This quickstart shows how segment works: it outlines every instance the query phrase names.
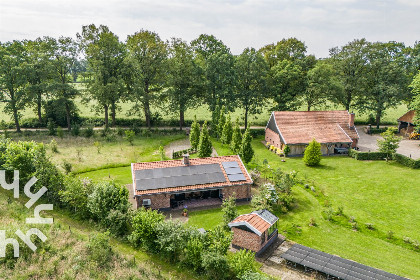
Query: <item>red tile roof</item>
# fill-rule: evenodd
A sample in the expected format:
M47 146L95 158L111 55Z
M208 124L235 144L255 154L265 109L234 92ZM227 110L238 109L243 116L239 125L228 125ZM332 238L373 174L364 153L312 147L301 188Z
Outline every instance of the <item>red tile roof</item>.
M190 165L194 165L215 164L215 163L219 164L226 180L226 182L214 183L203 184L197 185L176 187L166 188L162 188L147 190L136 190L136 195L153 194L158 193L173 192L189 190L195 190L218 187L223 187L235 185L252 184L252 180L249 175L239 156L237 155L230 156L212 157L203 158L199 158L189 159ZM152 162L132 163L132 167L133 185L135 190L135 184L136 180L135 175L135 170L162 168L184 166L182 158L181 160L172 160ZM239 181L231 182L228 177L222 165L223 162L230 162L233 161L237 162L242 172L246 179L245 181Z
M359 138L357 131L355 127L350 127L349 122L350 114L346 111L276 111L278 112L273 112L276 123L282 137L286 144L307 144L314 138L321 143L350 143Z
M257 234L260 235L263 233L273 225L278 219L277 217L276 217L266 210L262 210L271 214L275 219L271 223L266 220L261 216L258 213L258 211L253 212L253 213L241 215L236 218L230 223L228 225L231 227L245 225Z
M405 122L413 124L413 121L416 113L415 110L411 110L409 111L399 118L398 121L403 122Z

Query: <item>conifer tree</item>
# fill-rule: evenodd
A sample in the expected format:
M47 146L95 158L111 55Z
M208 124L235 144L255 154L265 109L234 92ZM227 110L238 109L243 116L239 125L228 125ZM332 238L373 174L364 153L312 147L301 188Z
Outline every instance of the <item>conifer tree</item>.
M207 127L207 121L205 121L202 128L200 135L199 143L198 148L198 156L201 157L210 157L212 153L212 144L209 135Z
M319 143L314 139L313 139L306 148L304 152L304 155L303 160L307 166L315 166L319 164L320 163L322 154L321 149L321 144Z
M216 137L217 136L218 126L219 119L220 115L220 107L217 102L216 106L215 107L214 111L212 111L211 131L211 134Z
M197 119L195 115L194 117L194 121L191 126L190 137L190 143L192 148L196 150L197 150L199 144L200 138L200 125L197 121Z
M222 136L223 129L226 121L225 111L225 107L223 105L220 112L219 120L218 118L217 131L217 137L219 138L223 137Z
M224 126L223 128L221 140L223 144L230 144L232 140L233 127L232 126L231 119L230 115L228 115Z
M254 155L254 151L251 144L252 138L248 128L247 128L243 136L242 142L239 154L244 162L247 163L249 163L253 157Z
M238 154L240 150L241 146L242 138L242 134L239 125L239 121L240 120L236 119L235 127L234 127L232 136L232 140L230 144L232 151L236 154Z

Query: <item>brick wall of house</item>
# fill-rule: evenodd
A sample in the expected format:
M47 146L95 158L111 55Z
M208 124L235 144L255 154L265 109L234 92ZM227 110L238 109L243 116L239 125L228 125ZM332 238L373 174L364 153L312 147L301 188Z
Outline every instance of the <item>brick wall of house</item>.
M155 194L151 195L144 195L136 197L137 201L137 204L138 208L142 206L142 203L143 199L151 199L151 208L153 209L170 208L170 194Z
M231 186L221 189L221 192L224 198L231 196L234 192L236 196L236 199L244 199L251 198L251 186L249 185L234 185L236 186Z
M281 148L281 143L279 134L275 133L275 132L268 128L266 128L265 133L265 141L271 143L269 144L273 145L278 148Z
M232 227L233 234L232 245L235 246L246 249L256 252L260 251L270 240L270 239L266 239L267 237L268 231L264 232L262 236L258 236L258 235L252 232L245 231L235 227ZM278 235L273 235L272 234L271 239L275 237ZM262 244L261 242L264 237L266 238Z

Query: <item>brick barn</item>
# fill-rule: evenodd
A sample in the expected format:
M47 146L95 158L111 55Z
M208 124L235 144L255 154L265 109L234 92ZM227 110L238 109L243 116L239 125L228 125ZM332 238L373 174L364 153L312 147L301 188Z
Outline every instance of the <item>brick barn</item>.
M267 210L259 210L248 214L241 215L236 218L230 223L228 225L233 232L232 247L240 249L247 249L256 252L257 256L264 252L278 237L277 222L279 217L277 217Z
M144 206L154 209L168 210L171 209L181 209L186 206L189 208L211 205L218 205L222 203L222 199L226 198L235 193L237 201L247 200L251 200L251 190L252 180L240 158L238 155L217 157L199 158L190 159L188 155L184 155L184 159L153 162L131 163L134 197L138 207Z
M324 155L334 154L337 148L353 148L357 147L359 136L354 123L355 114L343 110L341 111L282 111L272 112L265 130L265 141L278 148L283 149L287 144L290 149L289 155L302 155L306 147L311 140L315 138L317 142L321 143L321 150Z

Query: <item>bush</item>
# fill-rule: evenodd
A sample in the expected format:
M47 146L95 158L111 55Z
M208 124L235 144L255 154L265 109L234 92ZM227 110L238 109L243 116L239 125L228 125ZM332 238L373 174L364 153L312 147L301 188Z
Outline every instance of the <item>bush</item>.
M73 123L71 130L71 134L72 136L76 136L76 137L80 135L80 125L77 123Z
M135 136L135 132L132 130L126 130L125 132L125 136L126 140L131 144L129 145L133 145L134 138Z
M63 168L65 171L66 175L70 173L72 170L72 164L66 161L64 161L63 164Z
M303 159L304 163L308 166L315 166L320 164L322 154L321 149L321 144L319 143L314 139L313 139L306 148L304 152L304 156Z
M385 157L386 159L388 155L387 153L377 152L361 152L351 149L349 151L349 155L357 160L385 160Z
M203 267L208 275L210 279L230 279L229 276L229 268L228 261L225 255L221 255L217 253L213 252L205 252L202 257L203 261L202 262Z
M290 152L290 147L287 145L285 145L283 152L286 157L287 157Z
M64 137L64 133L62 128L59 126L58 126L56 130L56 133L58 137L62 139Z
M113 252L110 244L109 243L110 238L109 237L109 233L98 233L90 236L89 242L87 245L87 252L89 257L92 261L96 262L98 266L103 268L107 268L113 256Z
M130 242L136 247L142 247L150 251L155 252L157 248L156 240L157 232L157 226L160 222L164 221L165 217L162 214L155 210L146 209L142 207L141 209L137 210L132 218L131 225L132 223L132 232L129 238Z
M253 157L254 155L254 150L253 150L251 142L252 142L252 137L249 131L249 129L246 129L244 134L240 148L239 154L242 159L245 163L249 163Z
M378 139L377 141L379 149L379 152L382 152L387 154L387 158L388 158L393 154L394 154L399 146L399 144L403 137L399 137L395 135L395 133L397 129L394 127L390 127L384 132L380 135L384 138L382 139Z
M223 223L226 230L230 230L229 229L228 223L229 223L235 219L238 215L238 212L236 208L236 198L235 194L234 194L229 197L223 200L222 206L223 218Z
M372 230L376 229L375 228L373 224L371 223L366 223L365 225L367 229Z
M247 271L244 275L239 278L241 280L270 280L270 278L266 276L261 274L262 273Z
M85 128L82 132L83 136L87 138L89 138L93 136L94 134L94 130L93 126L89 126Z
M52 152L54 153L58 153L58 149L57 142L55 140L54 138L53 141L52 139L49 145L51 149Z
M228 262L230 269L235 277L240 278L246 274L247 273L251 272L255 272L256 270L254 266L255 253L254 252L243 249L236 252L236 253L229 256Z
M179 151L174 151L172 154L172 158L174 159L181 158L183 155L189 153L187 154L192 154L197 153L197 150L193 149L194 148L191 148L187 149Z
M56 130L54 121L51 119L49 119L48 122L47 126L48 130L48 135L53 136L57 135L56 134Z
M88 198L92 191L94 187L89 179L83 179L81 180L77 177L70 176L66 176L64 180L64 189L59 192L60 199L68 209L74 213L81 218L89 218L90 214L90 211L88 207Z

